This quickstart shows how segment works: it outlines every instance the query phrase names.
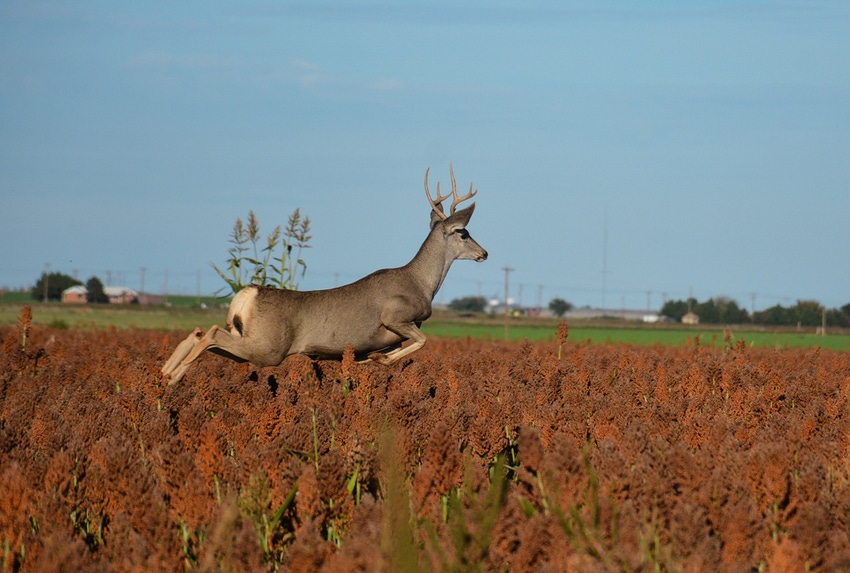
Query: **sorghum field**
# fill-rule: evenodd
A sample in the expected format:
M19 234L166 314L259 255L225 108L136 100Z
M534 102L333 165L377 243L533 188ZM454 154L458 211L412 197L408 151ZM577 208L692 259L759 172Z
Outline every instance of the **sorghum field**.
M555 343L513 343L433 339L409 360L389 367L291 357L277 368L255 369L210 354L201 359L178 385L161 384L158 370L185 332L60 330L30 325L25 310L17 326L0 328L0 554L4 571L510 571L767 571L771 572L850 571L850 352L753 348L729 335L723 347L640 347L571 343L564 324Z

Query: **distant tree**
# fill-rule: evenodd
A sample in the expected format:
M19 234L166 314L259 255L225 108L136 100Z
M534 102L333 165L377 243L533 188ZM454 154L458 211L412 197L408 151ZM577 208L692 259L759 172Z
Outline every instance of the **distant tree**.
M845 328L850 327L850 315L846 314L842 309L832 309L827 311L827 326Z
M772 326L794 326L798 325L812 327L821 326L825 309L819 302L812 300L798 300L795 306L788 308L777 305L753 314L754 323ZM827 311L827 324L830 325L832 320L836 322L831 325L839 326L841 322L840 316L842 312L838 310Z
M104 287L102 282L98 277L94 276L86 281L87 297L87 302L92 303L107 303L110 301L104 291Z
M35 300L43 300L45 288L45 280L47 283L47 296L48 300L61 300L62 292L66 289L78 285L82 285L82 282L68 275L58 272L42 273L31 292L32 296Z
M552 299L549 303L548 307L550 311L558 317L561 317L567 312L573 308L572 304L558 297Z
M701 323L716 324L742 324L751 321L756 324L771 326L794 326L799 325L811 327L821 326L825 312L827 326L850 326L850 303L839 309L828 310L818 302L813 300L798 300L795 306L788 308L777 305L759 312L755 312L752 316L735 301L727 297L716 297L701 303L692 298L687 301L667 301L660 311L661 315L680 321L689 308L698 315Z
M677 321L681 321L682 317L687 313L689 309L696 305L696 300L691 298L691 305L688 301L676 300L670 300L664 303L660 312L661 315Z
M694 312L699 316L700 323L715 324L719 322L720 313L714 299L709 299L702 303L698 303L692 307Z
M740 324L749 321L749 316L746 310L739 308L737 302L727 297L715 297L702 302L692 298L687 301L677 300L666 301L659 314L680 322L684 316L690 309L698 316L701 323L716 324Z
M790 325L795 324L794 314L792 309L785 308L778 304L774 306L759 312L754 313L753 318L753 323L771 326Z
M749 314L746 310L739 307L737 302L729 298L723 297L719 297L714 300L719 312L719 323L726 324L742 324L750 321Z
M818 326L822 325L824 308L819 302L812 300L798 300L796 305L792 309L794 313L797 323L803 326Z
M484 297L472 296L465 297L454 299L448 305L449 309L462 312L484 312L487 302Z

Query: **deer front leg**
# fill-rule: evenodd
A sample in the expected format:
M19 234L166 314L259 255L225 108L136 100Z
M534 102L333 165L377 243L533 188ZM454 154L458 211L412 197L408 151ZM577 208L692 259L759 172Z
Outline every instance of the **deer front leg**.
M387 353L375 352L369 354L368 358L381 364L386 365L390 365L404 357L422 348L425 344L426 338L416 324L411 322L397 325L384 325L390 330L398 334L404 338L413 341L409 346L397 348Z

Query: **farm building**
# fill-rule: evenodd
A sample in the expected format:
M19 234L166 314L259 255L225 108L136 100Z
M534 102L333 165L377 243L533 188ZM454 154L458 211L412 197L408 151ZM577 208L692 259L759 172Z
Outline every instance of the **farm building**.
M87 290L85 286L79 285L66 288L62 293L62 302L65 303L79 304L87 302Z
M138 303L138 293L130 288L121 286L112 287L107 285L103 290L108 298L110 303L125 304L134 303Z
M689 324L694 325L699 323L699 316L694 313L694 312L690 311L684 315L680 321L684 324Z
M143 305L160 305L164 304L165 300L163 295L140 293L137 298L138 304Z
M652 323L659 322L661 318L658 313L652 311L646 310L614 309L605 309L586 307L581 308L574 308L568 311L564 314L564 318L568 320L616 319Z
M138 293L130 288L117 286L115 287L108 286L103 289L110 303L123 304L138 303ZM75 304L86 303L88 291L85 286L78 285L64 290L62 294L62 302Z

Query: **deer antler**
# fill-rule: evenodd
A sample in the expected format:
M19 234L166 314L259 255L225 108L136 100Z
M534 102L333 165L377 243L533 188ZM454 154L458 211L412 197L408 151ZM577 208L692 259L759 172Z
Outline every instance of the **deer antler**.
M431 198L430 192L428 186L428 175L430 168L427 168L425 175L425 186L426 194L434 212L442 219L445 220L448 218L445 214L441 205L442 201L450 197L450 195L442 196L440 194L440 182L437 183L437 196L436 200Z
M471 181L470 186L470 192L463 196L458 196L456 180L453 171L452 163L450 161L450 172L452 184L452 191L451 195L440 196L440 185L439 180L437 186L437 198L432 200L428 186L428 178L429 168L426 169L425 180L425 186L426 194L432 207L435 212L439 216L444 220L448 218L443 211L441 202L453 195L453 201L450 210L450 215L454 214L458 205L462 202L475 196L478 190L473 191L473 185Z
M460 203L475 196L477 190L473 191L473 185L471 181L469 193L460 198L457 194L455 177L454 177L452 164L450 161L450 172L452 183L452 192L454 199L451 208L451 214L454 214L457 206Z

